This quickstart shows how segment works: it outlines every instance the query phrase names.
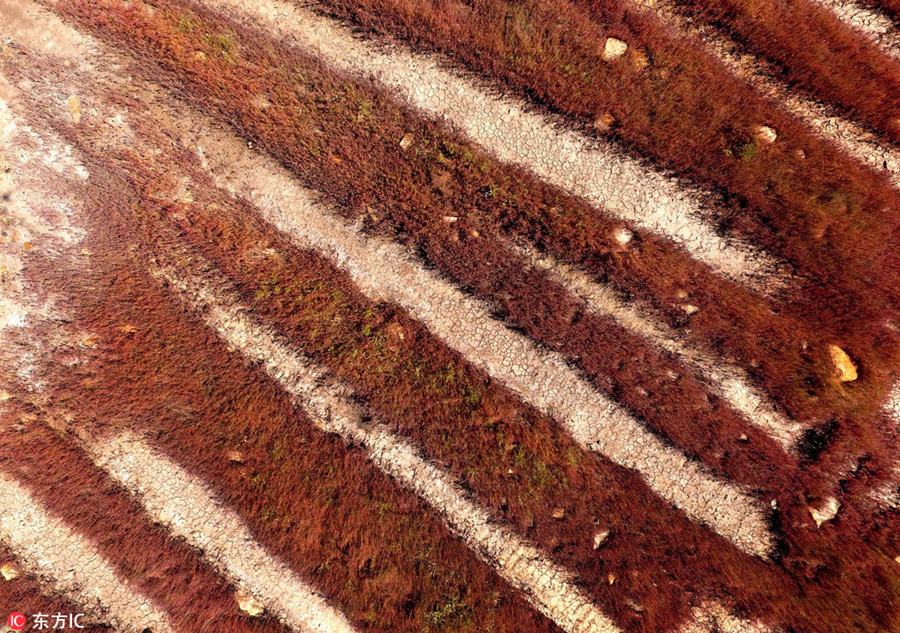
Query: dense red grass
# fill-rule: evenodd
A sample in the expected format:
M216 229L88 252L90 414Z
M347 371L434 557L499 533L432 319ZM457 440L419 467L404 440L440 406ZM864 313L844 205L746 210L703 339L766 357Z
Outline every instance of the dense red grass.
M503 0L428 2L421 0L323 0L330 14L351 20L365 30L405 39L418 48L441 52L472 70L503 81L510 89L588 127L603 114L612 114L617 121L611 134L626 145L700 182L733 194L719 211L722 224L751 236L822 282L809 297L809 305L832 306L835 318L865 315L859 299L876 314L895 313L900 299L896 239L898 194L890 188L884 176L863 167L744 84L695 42L670 31L654 16L617 1L584 1L581 8L566 0L511 2ZM603 62L601 55L607 35L629 41L632 53L612 63ZM780 142L766 147L754 140L755 127L765 124L778 130ZM634 63L636 51L648 56L649 66L637 71Z
M139 237L137 251L150 253L168 243L191 243L228 272L258 316L283 331L355 389L370 409L421 445L430 458L451 468L503 521L513 524L577 573L585 588L621 623L633 630L666 630L690 607L684 592L735 599L740 607L764 618L792 622L809 631L869 630L895 618L886 604L882 576L857 577L853 592L864 586L865 603L844 590L841 574L867 573L870 562L882 569L879 559L851 537L835 531L812 535L801 526L810 523L801 502L783 495L785 529L796 530L786 539L780 567L743 555L725 541L694 525L650 493L635 475L581 449L551 421L523 405L433 339L423 328L392 306L367 302L343 275L313 253L294 249L243 206L193 184L196 204L159 204L160 173L173 163L164 159L161 165L120 164L130 181L145 193L140 199L117 202L127 187L123 181L106 200L104 211L127 217L133 208L142 210L130 220ZM122 364L84 400L103 403L106 417L121 417L121 404L160 398L176 408L168 447L204 446L203 432L184 437L192 429L223 424L219 416L236 417L247 406L256 428L271 417L260 413L260 403L283 397L267 390L264 400L218 402L233 389L242 394L258 383L270 384L256 371L240 381L233 368L216 372L217 358L235 360L198 325L192 326L168 300L134 296L141 280L118 272L112 297L90 311L90 324L115 337ZM618 536L599 556L590 548L590 537L600 524ZM121 336L122 323L151 318L144 333ZM269 500L276 509L297 495L281 488ZM794 608L798 599L822 621L810 622ZM270 247L277 252L260 266L258 253ZM179 218L180 234L172 234L166 218ZM154 420L168 417L156 404L153 415L139 417ZM227 475L220 469L202 474L213 481ZM161 388L155 395L140 386L150 380ZM554 507L566 510L564 521L551 518ZM171 402L172 393L186 393L180 405ZM611 570L619 579L611 588L605 580ZM795 595L794 582L802 583L805 598ZM637 613L627 601L638 601L645 611ZM294 515L269 514L294 524ZM142 345L154 346L147 359ZM348 481L333 482L342 492ZM172 309L172 316L152 317Z
M137 163L121 168L144 195L121 202L127 180L104 192L106 214L112 208L126 218L136 206L143 211L134 218L146 251L187 239L230 274L259 316L280 329L349 384L389 423L416 438L430 457L449 466L498 513L579 572L586 586L619 619L639 618L623 602L635 595L645 606L644 622L654 613L662 627L674 625L672 614L687 612L682 592L687 586L733 598L750 612L796 623L805 630L876 630L892 623L890 583L895 572L848 534L841 534L841 521L819 533L810 533L802 499L790 499L794 489L780 490L786 539L779 567L748 559L658 502L633 475L579 449L549 420L533 412L460 360L393 305L373 305L362 298L345 276L312 253L295 250L244 207L208 193L202 205L162 205L153 190L167 185L157 171ZM145 365L148 377L168 375L162 394L186 388L185 376L198 375L199 386L182 405L192 416L178 418L181 427L199 411L222 424L216 415L231 416L236 409L211 400L234 384L231 368L224 382L197 369L209 366L208 349L236 363L205 335L182 322L141 335L148 344L182 336L180 345L159 347L145 360L127 355L95 398L114 409L123 403L158 397L125 383L125 373ZM145 302L124 293L139 278L122 274L112 294L124 300L104 304L91 323L113 334L121 319L147 318L143 311L159 305L158 297ZM595 518L608 518L621 539L604 549L603 560L587 549ZM281 254L260 267L250 255L270 245ZM609 569L620 570L622 580L606 590L605 577ZM564 507L571 520L557 521L546 515L555 507ZM180 234L167 234L167 218L180 216ZM794 581L806 592L802 599L792 593ZM130 345L120 332L115 345ZM689 544L672 552L672 543ZM263 380L257 372L249 384ZM107 155L105 161L124 159ZM246 404L258 406L256 397Z
M895 142L900 140L900 107L897 97L900 92L900 63L841 20L829 9L814 1L797 0L790 3L780 3L769 0L738 1L734 0L676 0L686 13L722 28L753 53L764 56L783 70L785 79L792 84L805 87L820 99L837 104ZM596 6L610 4L597 0L591 3Z
M66 615L84 613L83 608L51 593L35 574L22 572L18 578L8 581L0 579L0 622L5 624L10 613L17 611L27 615L29 625L34 623L33 614L55 615L61 613ZM90 623L87 617L80 619L84 625L83 633L108 633L110 628ZM6 545L0 543L0 561L14 563L21 569L19 562ZM52 626L53 622L52 616L49 621Z
M118 425L146 435L174 460L205 481L246 522L257 539L330 600L361 631L436 631L440 630L555 633L558 629L532 609L519 594L483 563L414 495L404 490L369 462L363 449L345 446L339 437L319 432L266 374L219 340L200 320L129 261L125 253L134 245L146 256L141 265L154 258L147 247L172 236L158 223L152 241L128 223L145 226L137 209L156 210L152 201L135 196L127 181L108 176L97 164L89 190L80 192L92 201L97 227L84 243L95 254L93 274L67 269L48 270L46 287L64 290L77 317L73 326L96 333L96 359L69 370L49 371L59 386L53 398L60 405L80 412L79 425L93 419L102 420L100 430L111 431ZM236 449L244 461L235 464L230 455ZM106 503L98 509L106 515L112 511Z
M644 237L632 255L613 246L610 236L616 224L549 188L538 185L519 172L497 166L475 150L397 107L364 82L354 82L321 69L316 62L261 40L238 27L200 11L192 13L169 3L157 3L158 10L150 17L136 7L102 11L73 3L64 7L108 37L124 40L148 53L181 78L188 97L208 111L234 122L237 128L283 160L310 185L329 194L348 214L368 216L371 225L387 224L423 241L448 235L442 215L461 215L463 222L489 236L498 225L531 238L613 280L623 288L651 298L666 308L671 321L686 323L675 295L687 283L710 306L691 318L691 330L738 356L781 402L800 419L822 419L838 410L865 420L876 408L891 377L891 361L899 352L893 339L872 335L878 328L816 333L788 316L775 314L763 300L718 279L660 241ZM822 342L836 338L862 363L863 378L851 387L836 388ZM495 254L496 245L462 236L458 248L486 258ZM224 32L231 48L227 58L210 48L209 37ZM412 129L416 152L403 152L396 140ZM258 93L267 92L274 106L260 110ZM196 50L209 50L206 60L197 60ZM877 445L877 441L857 440L864 445ZM462 283L478 286L471 279L461 278ZM801 340L812 344L804 351Z
M43 410L30 415L32 421L16 431L8 430L0 435L0 468L14 476L34 494L37 499L75 531L90 540L104 558L118 570L124 582L167 611L176 630L199 632L215 629L239 633L287 631L270 617L248 618L238 610L233 587L199 558L198 553L182 541L170 539L167 529L153 522L145 515L141 506L104 473L95 467L88 456L73 446L73 438L65 441L43 424L60 422Z

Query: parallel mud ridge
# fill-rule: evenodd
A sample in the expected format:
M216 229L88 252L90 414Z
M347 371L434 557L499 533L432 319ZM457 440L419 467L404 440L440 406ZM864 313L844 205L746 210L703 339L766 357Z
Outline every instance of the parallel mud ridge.
M802 32L852 56L853 79L823 49L792 57L787 26L771 3L593 0L430 2L422 0L259 0L0 0L0 605L28 614L82 613L87 630L280 632L871 633L900 629L900 301L897 218L895 103L886 97L900 71L890 49L892 2L815 2Z

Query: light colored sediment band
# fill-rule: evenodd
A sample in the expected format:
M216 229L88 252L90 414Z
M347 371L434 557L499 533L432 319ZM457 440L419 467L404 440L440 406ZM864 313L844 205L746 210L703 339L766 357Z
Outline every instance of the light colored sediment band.
M173 633L172 629L165 613L156 608L149 600L134 591L119 580L117 572L92 545L54 516L11 476L0 472L0 540L9 546L24 567L53 586L55 590L90 614L94 620L106 622L116 630L138 633L148 630L157 633Z

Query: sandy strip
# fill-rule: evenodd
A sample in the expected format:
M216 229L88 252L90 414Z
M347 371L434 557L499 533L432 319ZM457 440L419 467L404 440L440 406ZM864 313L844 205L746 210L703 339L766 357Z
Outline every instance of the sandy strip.
M487 306L458 290L449 282L412 259L401 245L379 237L368 237L317 200L314 192L302 188L287 171L270 159L251 152L237 139L228 140L227 134L207 129L204 137L195 139L207 169L219 187L250 199L268 222L291 237L300 247L316 249L349 273L357 285L370 299L397 302L467 360L516 392L522 399L560 421L583 446L601 453L623 466L640 471L656 492L695 519L707 524L748 552L764 556L772 547L765 516L757 501L734 486L718 480L678 451L667 446L631 416L569 367L562 357L539 348L525 336L517 334L492 317Z
M548 255L541 254L530 248L520 248L521 253L536 266L548 272L554 280L564 285L571 293L582 298L595 312L612 317L617 323L642 336L659 348L676 356L697 371L717 395L722 398L751 423L761 428L787 451L791 451L805 428L778 410L767 396L753 384L751 379L743 369L735 364L716 357L704 350L689 343L677 332L642 306L623 300L615 290L592 280L589 275Z
M677 450L665 444L609 398L572 370L561 356L547 352L493 318L489 309L410 257L401 245L379 237L370 238L319 201L317 194L300 186L290 173L270 159L248 150L246 143L234 135L217 129L182 105L174 107L160 124L178 129L183 143L197 148L211 177L219 187L249 199L273 226L290 236L298 246L317 250L351 275L354 282L370 299L389 301L404 307L450 347L544 413L553 416L587 449L598 451L620 465L639 471L655 492L694 519L709 526L749 553L764 556L771 552L772 538L767 525L767 514L761 503L736 485L718 479ZM121 118L104 114L121 127L129 114L123 111ZM112 52L103 56L111 64Z
M692 610L693 620L680 628L678 633L773 633L772 629L758 622L753 622L731 615L720 603L706 603Z
M204 4L240 16L242 22L254 22L265 31L314 54L335 67L355 74L374 77L411 105L438 119L446 121L501 159L529 170L545 181L584 198L607 211L642 228L662 234L682 244L696 258L728 276L748 284L763 293L783 287L785 280L775 270L787 266L744 242L723 238L701 218L709 216L696 194L678 182L630 158L611 144L598 142L579 133L564 130L563 122L534 112L517 100L495 96L497 91L442 67L437 59L397 47L389 50L358 39L339 23L282 0L205 0Z
M854 158L878 171L886 171L893 184L900 188L900 151L860 125L840 115L829 105L791 88L780 79L778 70L766 60L751 54L741 52L739 44L725 35L707 26L678 15L673 0L639 0L654 11L665 21L681 31L696 37L703 42L708 50L720 59L731 72L748 83L758 92L778 103L794 116L810 125L813 129L826 138L833 141Z
M86 441L86 448L97 463L122 485L139 496L149 515L169 528L173 533L204 552L210 561L245 591L253 595L286 624L297 631L327 633L353 633L353 629L342 615L327 604L324 598L315 592L283 563L272 557L255 540L252 534L235 512L223 507L204 483L128 434L102 440L93 439Z
M889 16L852 0L813 0L833 11L839 18L854 28L871 37L890 55L900 60L900 31Z
M4 508L0 516L0 539L9 546L27 569L51 583L57 591L84 608L99 621L107 622L116 630L141 633L147 630L160 633L170 633L172 629L165 614L121 582L116 572L95 549L77 534L73 533L64 523L51 515L22 485L5 473L0 473L0 507Z
M552 562L538 549L503 527L493 523L488 513L468 497L450 475L425 461L413 446L392 433L383 424L366 422L362 409L346 396L347 390L331 381L324 370L291 349L263 327L248 317L231 292L216 288L197 277L191 278L182 270L161 269L155 273L178 290L183 301L204 313L207 324L227 342L257 362L305 408L313 421L323 432L339 434L348 444L364 445L376 466L421 497L441 514L455 533L512 585L522 591L539 610L565 630L572 632L611 632L619 630L572 582L568 572Z

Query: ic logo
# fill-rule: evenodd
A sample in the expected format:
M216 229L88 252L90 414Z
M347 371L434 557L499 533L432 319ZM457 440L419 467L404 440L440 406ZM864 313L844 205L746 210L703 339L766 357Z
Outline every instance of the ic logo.
M19 630L25 627L26 621L26 617L23 613L19 612L14 612L9 615L8 620L8 625L11 629L15 630Z

